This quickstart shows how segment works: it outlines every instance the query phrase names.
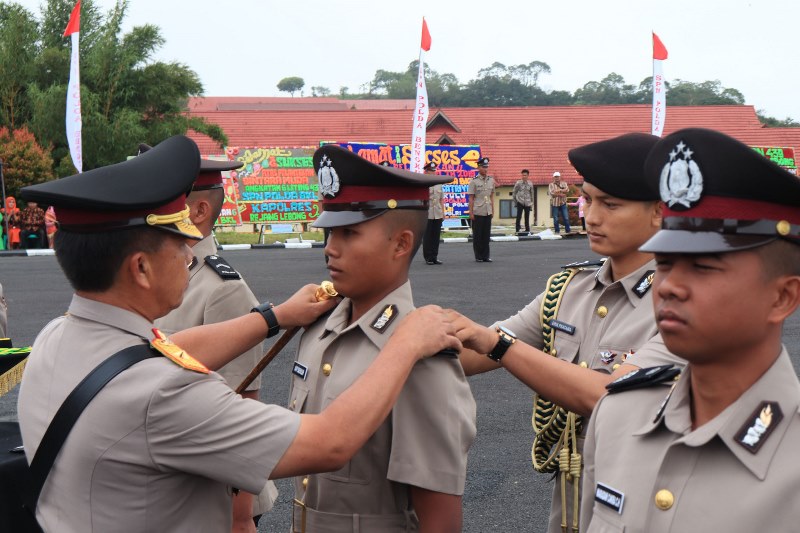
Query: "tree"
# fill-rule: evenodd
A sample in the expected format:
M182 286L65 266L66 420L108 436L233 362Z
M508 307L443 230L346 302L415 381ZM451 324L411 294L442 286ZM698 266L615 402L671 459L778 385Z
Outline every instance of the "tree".
M312 97L325 97L330 95L332 93L328 87L320 86L312 86L311 89L312 93Z
M295 92L299 91L303 88L305 83L303 79L299 77L286 77L279 81L277 87L280 91L285 92L289 92L293 98Z
M0 159L3 163L2 170L7 195L17 197L20 189L26 186L51 180L54 176L52 171L53 161L48 152L37 143L34 135L25 128L14 130L4 127L0 127Z
M684 105L688 106L697 105L740 105L745 103L745 99L742 93L735 89L722 87L720 80L707 81L699 83L690 82L678 79L673 82L667 92L666 99L667 105Z
M782 120L771 116L766 115L766 110L760 109L756 111L760 122L767 127L795 128L800 127L800 123L789 117Z
M636 99L636 88L632 85L626 84L624 79L621 75L612 72L600 81L591 81L587 83L581 88L576 90L574 94L576 104L583 105L609 105L633 103Z

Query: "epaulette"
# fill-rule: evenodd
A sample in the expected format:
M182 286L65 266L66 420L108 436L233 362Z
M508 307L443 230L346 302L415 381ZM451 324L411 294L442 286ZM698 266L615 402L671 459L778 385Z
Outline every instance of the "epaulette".
M241 279L240 274L221 257L217 255L210 255L205 257L205 262L224 280L236 280Z
M571 268L582 268L601 267L605 262L607 258L602 258L598 260L591 260L581 261L561 266L562 269Z
M665 382L674 381L681 371L672 364L667 364L658 366L645 368L641 368L626 374L606 385L609 394L617 393L634 389L648 387Z

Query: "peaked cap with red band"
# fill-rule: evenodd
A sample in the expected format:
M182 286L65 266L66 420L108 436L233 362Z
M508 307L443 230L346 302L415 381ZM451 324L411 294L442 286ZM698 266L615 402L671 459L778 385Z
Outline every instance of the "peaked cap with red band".
M214 189L223 187L223 181L222 172L234 170L242 167L244 163L236 161L222 160L214 160L202 158L200 164L199 174L192 188L195 191ZM150 145L143 143L139 143L139 155L140 155L152 149Z
M754 248L779 239L785 239L800 245L800 180L750 147L722 133L708 129L692 128L677 131L659 141L652 150L645 163L645 177L659 188L661 198L665 205L661 230L639 249L644 252L667 253L719 253Z
M317 149L313 157L314 168L318 171L319 187L323 212L313 224L316 227L328 228L356 224L372 219L392 209L411 209L428 210L429 187L437 184L448 183L453 179L448 176L416 173L401 169L372 163L345 148L330 144Z
M186 202L186 196L196 178L200 163L199 151L195 143L185 136L173 136L146 153L121 163L95 169L79 174L44 183L23 188L20 195L28 201L35 201L55 208L61 231L80 233L98 233L138 227L151 227L198 240L203 236L188 218L189 212Z

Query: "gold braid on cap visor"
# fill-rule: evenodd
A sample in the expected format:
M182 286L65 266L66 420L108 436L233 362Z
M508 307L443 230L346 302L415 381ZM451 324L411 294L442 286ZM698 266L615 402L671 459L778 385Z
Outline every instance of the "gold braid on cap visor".
M188 218L190 214L190 208L186 205L184 210L177 213L164 215L150 214L146 216L146 223L151 226L160 225L166 225L181 222Z

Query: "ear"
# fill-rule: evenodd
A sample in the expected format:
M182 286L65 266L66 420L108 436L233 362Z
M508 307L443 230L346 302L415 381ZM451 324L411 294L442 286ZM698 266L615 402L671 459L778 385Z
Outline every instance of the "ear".
M660 229L662 224L663 219L663 215L664 203L660 201L656 201L658 202L654 202L651 213L651 226L657 229Z
M211 206L207 199L198 199L191 207L190 218L195 225L202 224L207 221L211 213Z
M397 232L395 236L395 240L394 257L398 259L403 258L407 258L410 254L413 248L414 238L414 232L409 229L402 229Z
M150 289L152 285L151 280L153 273L153 266L151 258L145 253L140 251L130 255L124 261L124 268L121 269L121 273L128 276L133 284L138 287L145 289Z
M777 296L773 302L768 317L768 321L772 323L779 324L793 314L800 304L800 276L795 275L793 276L782 276L775 279L774 282Z

